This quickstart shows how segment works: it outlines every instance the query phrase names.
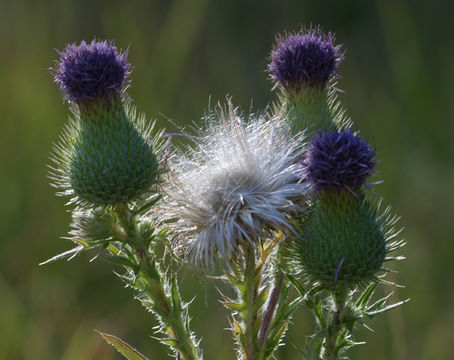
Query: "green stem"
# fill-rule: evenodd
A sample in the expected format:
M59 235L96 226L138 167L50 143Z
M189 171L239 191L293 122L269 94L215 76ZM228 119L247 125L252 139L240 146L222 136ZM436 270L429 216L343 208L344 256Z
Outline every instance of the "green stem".
M164 289L163 277L159 268L153 256L152 258L146 248L144 239L139 235L135 221L130 215L129 210L126 206L116 208L122 225L127 235L129 242L136 252L140 267L139 275L144 282L146 287L145 292L159 310L157 316L162 318L162 321L165 325L165 330L176 343L173 347L177 353L179 358L186 360L198 360L199 358L196 346L190 333L186 328L184 318L184 314L173 307L172 299L166 293Z
M339 332L342 326L340 316L344 308L346 300L347 292L344 290L335 290L333 294L335 302L335 307L331 322L328 325L326 329L325 342L325 347L324 360L337 360L338 356L337 344L339 336Z
M246 360L256 360L256 352L254 326L257 320L257 313L255 307L255 302L258 292L255 273L256 271L255 254L255 250L253 246L244 246L245 254L244 254L246 263L244 277L246 288L242 300L246 307L244 323L245 327L246 349L245 349Z
M259 350L260 348L258 360L265 359L265 345L266 341L269 331L270 326L272 322L276 307L278 303L282 288L284 279L284 274L279 270L275 278L275 282L270 294L265 311L264 310L262 321L259 332L258 340Z
M281 249L288 240L289 239L282 239L284 235L282 231L281 230L265 252L267 258L276 245L278 246L277 257L278 268L273 275L274 275L274 283L269 296L263 313L262 320L259 331L258 340L259 351L257 360L267 360L270 356L265 356L268 337L276 314L276 309L278 306L281 299L281 295L284 284L284 274L281 267L283 264Z

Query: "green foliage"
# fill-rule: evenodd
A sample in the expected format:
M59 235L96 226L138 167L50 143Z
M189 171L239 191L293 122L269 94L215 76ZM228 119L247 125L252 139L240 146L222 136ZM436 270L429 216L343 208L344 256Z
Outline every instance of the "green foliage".
M148 219L141 221L136 215L132 215L127 207L123 206L115 209L127 237L126 241L127 246L118 246L112 242L107 249L112 254L109 259L126 268L126 274L120 276L128 285L138 291L137 297L145 307L155 315L160 324L158 330L163 336L158 340L162 343L166 344L173 350L175 357L187 360L197 360L201 357L197 342L189 327L188 303L184 303L180 296L176 277L170 269L166 275L160 268L164 262L157 260L156 250L158 244L169 245L161 240L166 231L156 229ZM149 206L143 204L137 206L136 214ZM156 199L152 197L151 202L155 203ZM147 225L139 226L140 223L147 223ZM167 251L172 252L170 246Z
M148 359L122 340L112 335L104 333L98 331L98 332L103 338L123 355L126 359L131 360L148 360Z
M366 321L378 314L383 313L396 308L404 304L409 301L409 299L388 305L387 302L391 294L381 298L372 303L371 302L378 284L374 281L359 294L357 290L347 292L344 290L330 292L317 286L312 288L308 292L293 276L289 275L287 277L297 290L301 300L314 316L316 320L316 328L315 333L311 336L309 341L304 349L298 349L302 355L304 360L315 360L324 359L329 360L348 359L345 355L345 351L357 345L366 343L355 341L354 331L358 324L367 327Z
M137 202L131 212L127 205L103 208L87 209L79 209L73 212L73 219L70 239L79 245L50 259L42 264L48 263L65 258L72 258L82 252L97 249L99 257L125 270L125 274L117 274L128 286L136 290L136 298L151 312L155 315L161 325L157 330L162 336L158 340L172 349L176 357L181 357L186 360L197 360L200 356L197 344L189 326L188 303L183 302L180 295L176 276L171 272L163 273L156 258L157 245L164 245L169 253L173 253L165 236L167 229L158 229L150 219L139 217L159 201L159 196L154 196L146 201ZM137 353L124 342L114 337L100 333L103 337L129 359L139 359L141 355Z
M289 283L285 281L282 273L276 264L279 258L277 245L285 242L282 238L284 234L280 232L274 240L269 240L256 249L252 246L244 246L242 255L230 263L223 280L235 290L235 298L229 298L223 294L223 305L232 313L231 328L238 347L237 352L238 359L251 359L264 360L273 358L277 349L281 344L292 315L300 303L300 299L293 299L289 291Z
M276 308L272 323L270 325L267 335L266 340L262 346L263 355L263 359L273 358L272 357L275 351L280 345L283 345L283 338L284 336L292 316L294 312L300 304L300 299L293 299L290 295L289 287L287 281L282 285L282 289L278 300L278 304Z

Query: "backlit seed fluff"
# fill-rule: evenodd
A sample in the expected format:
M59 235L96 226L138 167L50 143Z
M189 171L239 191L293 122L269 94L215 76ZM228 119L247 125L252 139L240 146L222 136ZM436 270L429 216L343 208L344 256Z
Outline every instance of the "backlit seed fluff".
M257 239L267 235L272 228L286 230L293 229L287 214L297 211L304 198L307 187L301 179L300 166L298 159L303 142L302 135L291 137L280 126L280 121L276 118L271 119L259 116L252 116L246 123L237 115L230 103L228 116L222 110L207 117L206 121L207 129L194 140L194 146L184 153L174 155L170 160L170 183L167 191L169 198L164 212L169 217L179 219L172 226L177 238L177 246L198 265L208 267L219 257L227 260L237 257L240 244L250 244L254 246Z

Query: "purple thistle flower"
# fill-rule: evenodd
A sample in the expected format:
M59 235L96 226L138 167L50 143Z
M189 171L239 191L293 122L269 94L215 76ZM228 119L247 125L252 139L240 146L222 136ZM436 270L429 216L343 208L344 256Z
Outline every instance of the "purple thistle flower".
M54 74L54 81L59 85L65 100L78 103L102 97L110 97L120 93L127 85L126 77L130 74L131 69L130 65L127 61L127 51L119 53L113 42L93 40L89 45L83 40L80 45L72 44L68 45L62 52L58 52L60 56L60 61L58 61L56 67L52 69Z
M318 26L317 28L302 29L299 33L284 34L285 36L280 35L276 38L276 42L271 53L271 61L268 68L272 80L279 84L286 90L291 90L298 91L305 87L324 87L331 76L334 76L337 68L344 56L340 51L341 45L334 45L335 37L332 33L324 34Z
M375 153L367 142L358 136L353 134L350 130L325 132L315 136L309 146L306 159L303 163L306 167L308 181L312 184L316 191L334 189L346 188L352 191L359 188L364 184L367 177L372 174L376 163L374 159Z

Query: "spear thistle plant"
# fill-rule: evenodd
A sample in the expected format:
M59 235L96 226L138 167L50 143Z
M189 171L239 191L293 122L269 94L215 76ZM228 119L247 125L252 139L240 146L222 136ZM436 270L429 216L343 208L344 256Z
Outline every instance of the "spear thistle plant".
M155 314L161 325L159 330L163 335L161 342L169 345L176 357L187 359L200 359L201 355L194 337L189 328L189 317L186 304L180 299L176 277L162 270L164 265L157 262L156 249L160 242L166 244L165 229L158 230L159 221L151 219L144 220L144 216L160 198L158 187L160 177L159 160L164 148L161 132L154 133L153 126L147 125L142 116L137 116L124 93L130 71L126 53L119 53L113 43L94 40L90 43L72 44L60 53L60 60L53 69L55 82L59 85L64 97L72 107L74 117L66 128L52 158L55 165L51 172L51 177L60 194L71 197L71 202L77 205L73 212L71 240L77 244L75 248L52 259L76 255L83 251L94 249L103 250L101 257L123 267L126 272L121 277L127 285L137 290L137 297L148 310ZM144 358L118 339L104 333L103 336L125 355Z
M268 71L278 93L277 102L271 111L245 115L229 101L204 117L204 125L188 136L193 142L182 150L172 150L165 134L136 113L126 94L131 71L126 52L119 51L113 42L101 41L68 45L51 71L74 115L54 149L50 176L58 194L69 197L73 210L69 237L76 247L45 262L78 255L85 251L96 250L100 257L124 269L119 276L135 292L135 296L159 321L159 341L169 346L175 359L202 360L202 352L189 323L189 307L180 296L177 272L183 263L189 263L193 270L227 284L231 292L222 295L222 301L228 312L238 360L275 359L294 311L303 305L314 315L315 331L299 349L302 359L347 359L346 350L360 343L355 338L356 325L404 303L387 304L388 296L372 302L374 292L389 270L385 263L403 258L394 254L403 244L394 228L396 219L387 208L384 212L366 180L375 173L376 154L373 148L354 131L337 98L336 80L338 67L345 56L333 35L312 27L278 37L271 53ZM147 359L142 354L115 336L99 333L127 359Z
M288 259L295 267L289 266L287 276L297 289L302 301L313 313L318 327L306 347L300 351L305 359L333 359L345 358L345 350L359 344L353 337L354 327L367 319L405 303L386 305L387 296L370 305L369 303L377 285L389 270L383 266L385 262L402 258L389 255L404 245L404 241L394 240L398 233L394 229L396 217L390 215L389 208L380 214L377 202L370 202L363 190L366 178L374 172L375 154L369 145L350 129L352 125L341 108L334 91L328 92L326 87L335 82L337 66L343 58L339 46L334 45L334 36L330 33L325 35L320 28L303 29L298 33L279 37L271 55L269 69L272 79L281 89L280 104L294 133L309 128L312 139L302 160L305 167L306 179L313 190L306 211L295 219L296 234L290 246ZM305 288L295 279L294 274L300 275L305 281Z

